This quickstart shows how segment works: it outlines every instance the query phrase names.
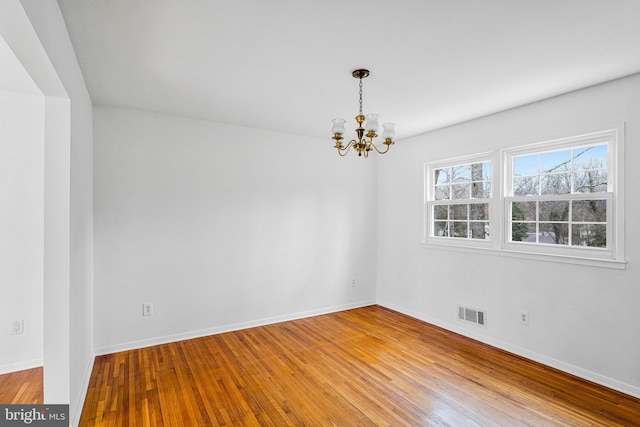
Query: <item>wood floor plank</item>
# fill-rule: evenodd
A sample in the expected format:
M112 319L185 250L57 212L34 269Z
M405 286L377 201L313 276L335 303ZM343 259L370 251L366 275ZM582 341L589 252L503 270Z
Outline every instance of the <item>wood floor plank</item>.
M408 426L429 425L472 426L640 426L640 400L444 330L380 306L371 306L357 309L97 357L82 415L81 426L334 426L379 425Z
M0 375L0 404L40 404L44 403L43 373L43 367L29 369Z

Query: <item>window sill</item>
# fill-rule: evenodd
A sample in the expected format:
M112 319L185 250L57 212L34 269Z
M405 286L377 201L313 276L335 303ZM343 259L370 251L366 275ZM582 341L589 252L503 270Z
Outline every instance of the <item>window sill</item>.
M469 246L461 244L449 243L425 242L420 243L425 248L450 250L454 251L481 254L486 254L516 258L560 263L580 265L621 270L625 270L627 262L613 259L604 259L572 256L553 254L549 254L493 248L488 245Z

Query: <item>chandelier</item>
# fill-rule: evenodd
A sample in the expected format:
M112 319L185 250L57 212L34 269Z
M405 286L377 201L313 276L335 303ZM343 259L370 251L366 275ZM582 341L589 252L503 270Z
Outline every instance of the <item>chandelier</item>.
M379 125L378 121L380 117L378 114L372 113L365 116L363 113L362 101L363 87L362 79L369 76L369 70L363 69L358 69L352 72L353 77L359 79L359 112L355 119L358 124L356 129L357 139L352 139L345 147L343 144L345 129L345 120L341 118L333 119L332 133L337 145L333 146L337 149L340 156L345 156L352 147L360 156L368 157L369 152L374 150L380 154L384 154L389 151L390 145L394 144L395 130L395 123L383 123L383 131L381 136L382 142L386 147L382 149L378 148L373 141L378 135Z

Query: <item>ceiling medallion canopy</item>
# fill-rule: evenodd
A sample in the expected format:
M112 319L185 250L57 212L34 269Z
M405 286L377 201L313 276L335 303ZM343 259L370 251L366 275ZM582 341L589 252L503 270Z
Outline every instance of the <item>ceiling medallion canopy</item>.
M389 151L390 145L394 144L395 132L395 123L383 123L382 142L386 147L380 150L373 141L378 135L380 115L373 113L364 115L362 104L363 84L362 79L369 76L369 70L363 69L358 69L352 72L353 77L359 79L359 112L355 119L358 125L356 129L357 139L352 139L345 147L343 144L345 129L345 120L341 118L333 119L332 134L336 144L334 148L336 147L340 156L345 156L352 147L360 156L368 157L369 152L374 150L380 154L384 154Z

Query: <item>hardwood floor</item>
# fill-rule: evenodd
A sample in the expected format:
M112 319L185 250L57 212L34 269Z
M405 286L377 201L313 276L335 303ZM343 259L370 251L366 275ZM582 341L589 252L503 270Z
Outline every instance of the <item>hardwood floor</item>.
M0 404L40 404L44 403L43 381L43 367L31 369L0 375Z
M102 356L96 358L80 426L332 426L370 425L533 426L640 426L640 400L594 384L441 329L379 306L363 308Z

